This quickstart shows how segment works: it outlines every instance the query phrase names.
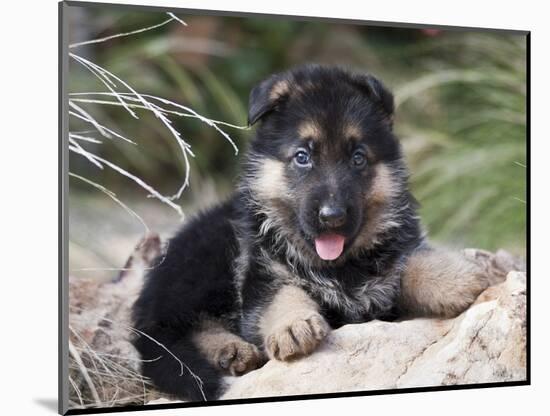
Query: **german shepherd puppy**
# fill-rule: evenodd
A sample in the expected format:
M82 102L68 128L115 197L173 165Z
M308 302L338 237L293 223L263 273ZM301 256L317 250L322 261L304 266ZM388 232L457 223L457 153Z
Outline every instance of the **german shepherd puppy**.
M267 359L290 360L312 353L332 329L348 323L408 316L453 317L468 307L489 282L473 262L457 254L429 247L421 228L415 202L408 189L408 174L399 142L391 130L394 113L393 95L373 76L330 66L308 65L268 77L250 92L248 124L260 122L243 164L237 190L229 200L187 221L169 244L162 262L149 273L133 311L134 326L144 334L133 341L144 360L143 372L161 391L192 401L217 399L223 392L223 374L240 375L260 367Z

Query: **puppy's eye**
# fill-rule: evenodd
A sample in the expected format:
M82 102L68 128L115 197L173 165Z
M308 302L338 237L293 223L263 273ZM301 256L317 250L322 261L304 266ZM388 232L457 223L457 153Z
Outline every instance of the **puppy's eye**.
M364 152L359 150L355 152L354 153L352 157L352 163L354 167L360 168L365 166L367 161L366 158L365 154L363 153Z
M302 167L307 166L310 164L311 160L310 155L305 150L301 149L302 150L297 151L295 155L294 156L294 160L297 165Z

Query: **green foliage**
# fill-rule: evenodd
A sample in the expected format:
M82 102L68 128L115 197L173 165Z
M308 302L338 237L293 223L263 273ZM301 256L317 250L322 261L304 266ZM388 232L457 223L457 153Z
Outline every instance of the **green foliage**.
M274 19L179 16L189 25L169 24L156 30L81 48L78 52L119 76L142 93L149 93L181 103L210 118L240 125L245 125L248 93L252 86L270 73L306 62L342 64L370 71L382 79L395 93L398 106L395 125L411 168L411 187L422 206L420 215L434 240L460 246L475 246L490 249L504 247L521 254L525 251L526 207L526 105L525 37L500 33L441 32L431 37L417 29L399 29ZM99 121L135 140L138 147L115 141L97 149L102 156L152 183L160 191L172 195L183 181L184 165L178 155L176 143L152 115L142 111L138 122L117 106L87 105L86 109ZM231 187L238 168L238 160L228 142L215 131L195 119L173 118L173 123L193 149L191 192L184 193L184 204L189 203L200 189L202 181L214 181L224 193ZM93 13L84 17L91 24L85 36L89 39L132 30L161 22L167 16L160 13L100 14ZM70 162L78 172L89 171L95 179L118 193L128 188L126 179L108 170L97 171L76 155ZM104 91L104 86L71 63L70 91ZM225 129L243 151L251 131ZM73 121L76 130L90 127Z
M481 34L457 34L450 36L447 42L433 43L423 51L439 58L437 69L429 71L426 76L434 81L428 89L416 93L432 96L422 110L417 107L420 100L410 97L399 110L403 113L403 135L413 142L416 135L423 137L424 143L415 147L411 145L408 153L411 160L413 191L422 204L421 215L433 238L458 244L491 248L505 247L520 253L525 251L526 209L526 99L525 40L513 36ZM406 83L398 91L408 88Z

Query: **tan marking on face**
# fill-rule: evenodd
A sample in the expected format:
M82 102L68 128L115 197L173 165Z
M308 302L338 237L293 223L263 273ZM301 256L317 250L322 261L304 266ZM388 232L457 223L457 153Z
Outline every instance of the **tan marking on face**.
M287 182L284 173L284 163L277 160L271 159L265 159L260 162L261 164L255 178L251 182L251 186L258 198L262 200L287 199L288 193Z
M375 176L373 180L369 194L367 196L371 204L382 204L388 201L397 195L399 191L398 184L393 177L391 170L386 164L380 163L375 168Z
M347 123L344 127L344 138L346 139L357 140L361 138L362 136L362 132L360 128L356 125L352 123Z
M278 81L272 86L269 97L270 97L270 100L275 101L290 92L290 86L288 81L286 80L281 80L279 81Z
M298 128L298 135L303 139L307 139L320 140L322 133L322 129L318 124L311 120L308 120L301 123Z
M359 250L372 247L378 243L378 237L389 229L400 226L392 211L388 209L388 203L400 193L398 182L393 177L390 167L384 164L378 164L375 168L375 175L370 190L366 196L366 216L368 220L353 244L353 248L359 249Z

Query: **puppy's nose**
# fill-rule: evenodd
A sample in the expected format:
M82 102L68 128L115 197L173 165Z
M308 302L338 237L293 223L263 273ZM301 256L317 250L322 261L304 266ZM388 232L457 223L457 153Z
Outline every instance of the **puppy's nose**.
M346 210L340 207L330 206L323 206L319 211L319 219L322 224L329 227L333 228L338 227L344 224L346 220Z

